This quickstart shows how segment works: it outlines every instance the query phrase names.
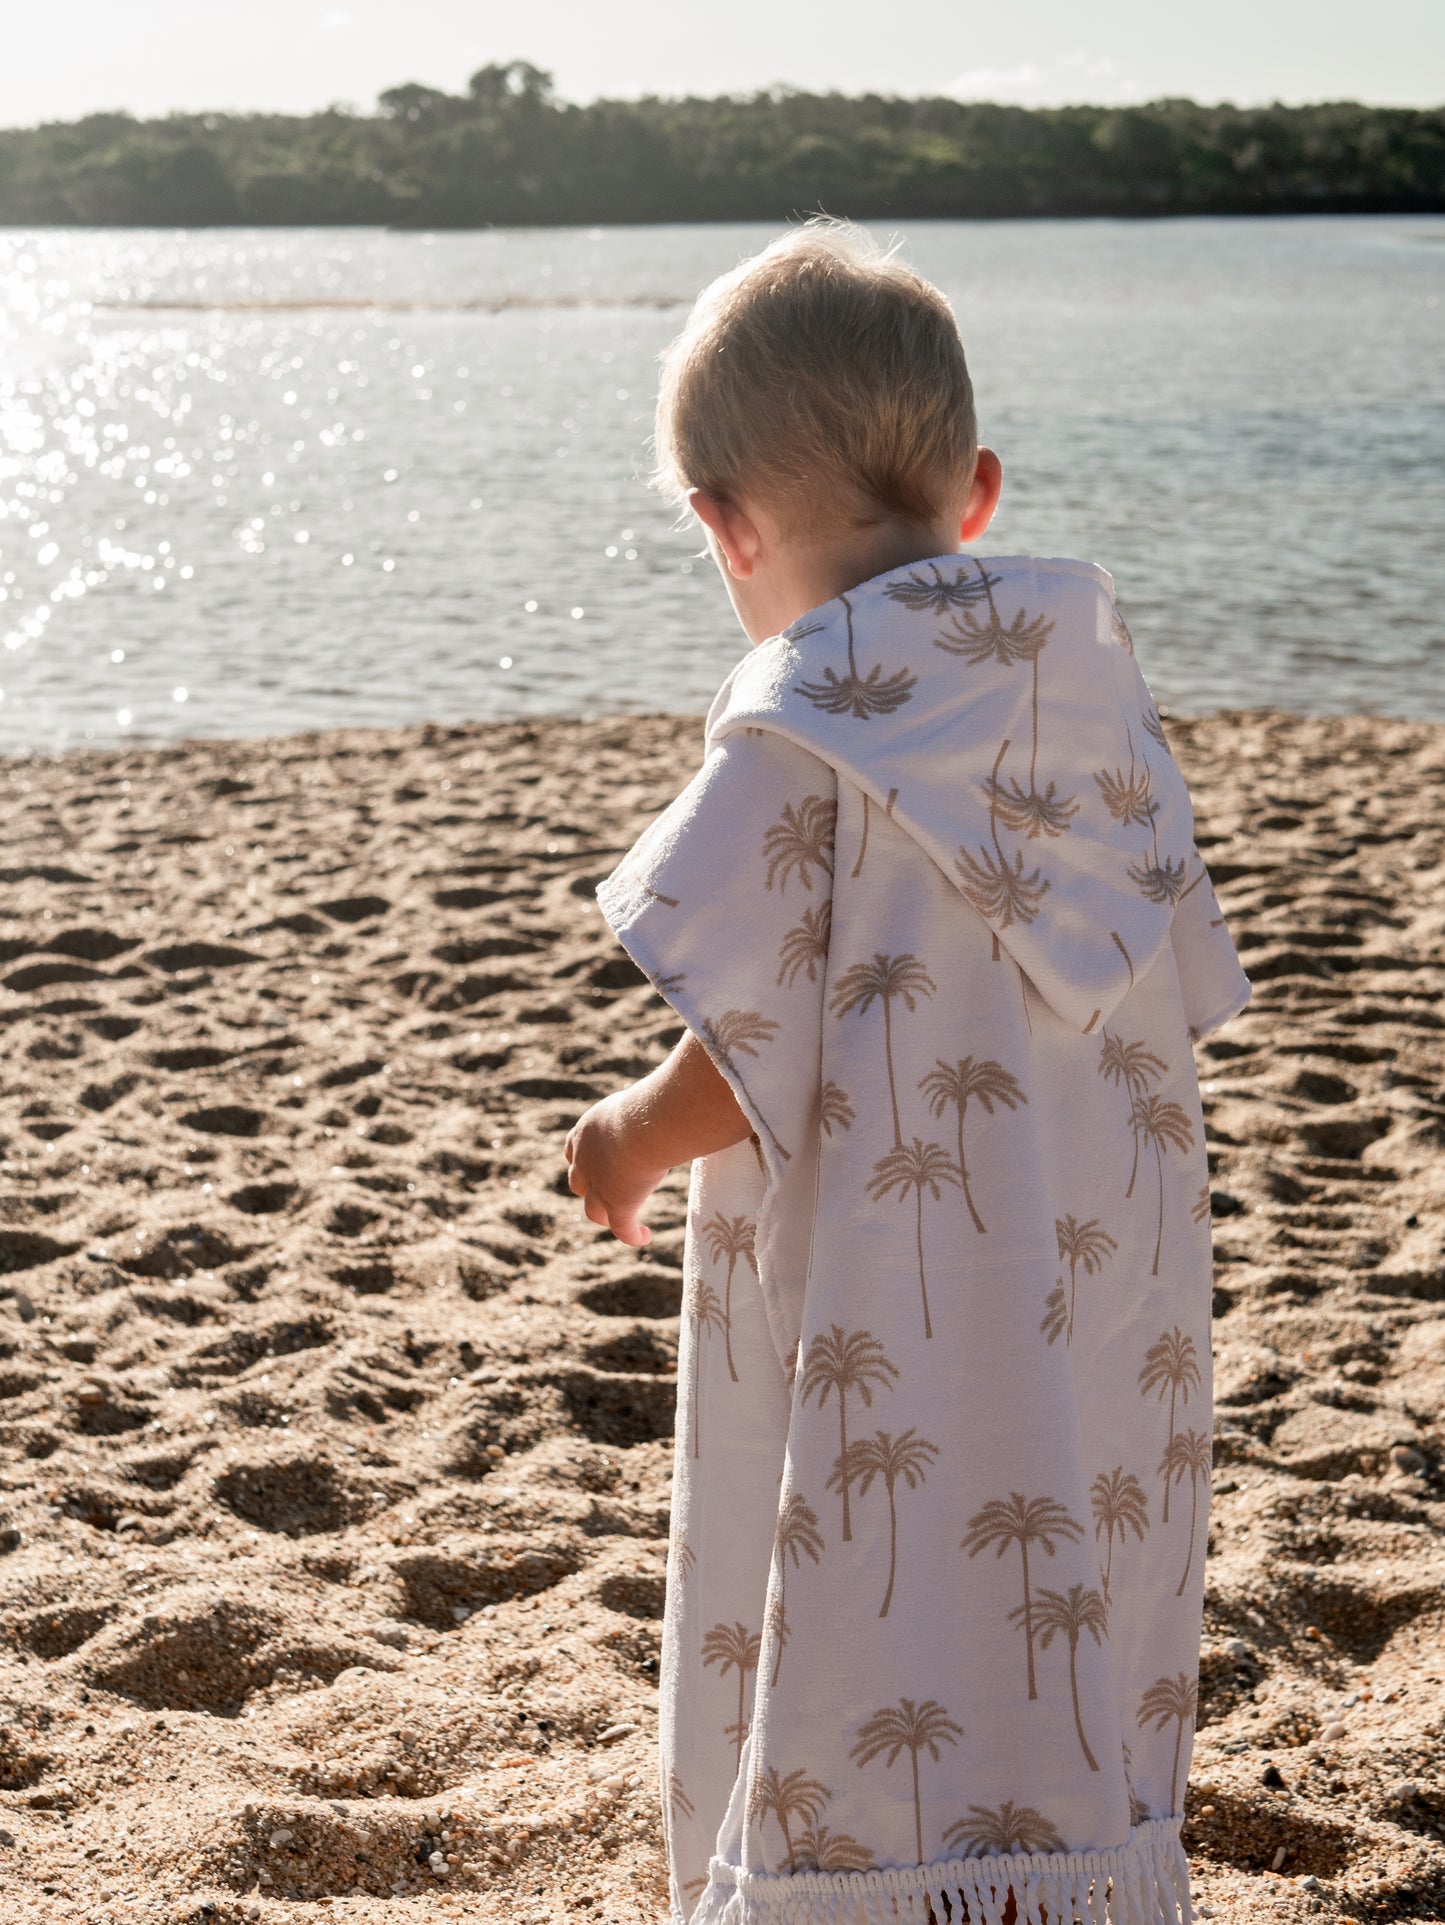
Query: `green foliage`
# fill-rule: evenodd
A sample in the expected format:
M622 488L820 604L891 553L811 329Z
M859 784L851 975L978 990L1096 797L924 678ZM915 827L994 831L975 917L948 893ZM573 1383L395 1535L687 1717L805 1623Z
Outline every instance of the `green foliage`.
M523 61L480 69L462 96L410 82L384 92L373 116L333 108L313 115L181 115L145 122L117 113L0 132L0 224L380 224L429 226L784 219L817 208L858 219L1445 211L1445 109L1406 110L1345 103L1247 109L1168 99L1140 107L1033 110L939 98L815 95L776 89L747 98L603 100L581 107L555 99L550 76Z

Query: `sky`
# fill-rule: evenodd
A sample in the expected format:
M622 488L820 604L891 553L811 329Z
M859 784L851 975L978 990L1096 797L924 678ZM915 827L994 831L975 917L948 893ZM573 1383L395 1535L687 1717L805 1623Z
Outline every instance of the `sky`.
M123 108L143 117L179 111L310 111L338 102L369 112L380 90L411 79L459 92L479 65L522 59L550 72L563 99L752 92L773 86L908 95L945 93L1034 105L1131 102L1173 95L1246 104L1344 99L1417 106L1445 104L1445 5L1438 0L1109 0L1020 0L984 7L946 0L708 0L531 0L522 8L486 0L242 0L9 0L0 81L0 127Z

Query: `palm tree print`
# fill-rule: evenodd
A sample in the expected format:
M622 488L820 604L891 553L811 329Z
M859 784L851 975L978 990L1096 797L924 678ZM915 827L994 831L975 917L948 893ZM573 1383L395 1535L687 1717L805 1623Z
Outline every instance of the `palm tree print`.
M892 1008L895 998L902 1001L910 1014L915 1013L918 998L933 997L937 988L923 964L911 952L892 957L876 951L871 962L856 963L838 979L829 1005L840 1019L855 1009L865 1017L876 999L881 1005L884 1022L885 1053L892 1108L895 1148L901 1148L903 1142L898 1104L892 1045Z
M1114 640L1130 655L1135 655L1135 648L1132 636L1120 612L1115 606L1111 611L1111 632Z
M727 1362L730 1378L735 1383L739 1381L731 1348L731 1292L736 1264L741 1256L756 1268L755 1245L755 1224L742 1215L729 1217L716 1212L702 1227L702 1234L706 1241L713 1262L725 1261L727 1266L723 1307L723 1324Z
M1071 1342L1075 1311L1077 1270L1081 1262L1087 1277L1097 1274L1107 1256L1118 1251L1117 1241L1102 1229L1098 1219L1090 1219L1081 1225L1071 1214L1055 1221L1056 1234L1059 1258L1069 1264L1070 1281L1068 1305L1067 1340Z
M1035 664L1052 631L1054 622L1042 616L1031 622L1022 608L1010 624L1004 626L991 590L1000 578L989 576L979 562L979 576L972 601L977 601L979 591L988 603L988 618L981 623L967 604L952 614L952 628L936 639L934 646L964 659L969 666L977 666L991 658L1004 668L1025 660Z
M1127 872L1147 901L1160 905L1177 903L1185 893L1185 879L1187 871L1187 857L1180 857L1177 861L1159 855L1156 847L1154 861L1128 864Z
M1134 1152L1129 1180L1124 1193L1126 1200L1132 1197L1138 1166L1140 1143L1138 1127L1133 1122L1134 1106L1147 1092L1149 1082L1167 1074L1168 1065L1142 1042L1126 1043L1118 1036L1111 1036L1106 1026L1103 1032L1098 1074L1117 1087L1122 1087L1130 1105L1130 1125L1133 1136Z
M758 1044L772 1041L780 1025L775 1019L765 1017L761 1012L730 1009L716 1019L704 1020L700 1037L714 1059L734 1082L743 1083L734 1058L740 1055L756 1057ZM770 1139L779 1156L788 1161L790 1154L764 1121ZM761 1172L766 1177L767 1167L754 1133L754 1147Z
M1127 873L1146 900L1159 905L1177 903L1186 892L1185 881L1189 857L1183 856L1175 860L1161 854L1159 847L1157 813L1150 812L1151 843L1138 862L1128 864Z
M967 1856L989 1856L1019 1853L1063 1853L1067 1848L1057 1829L1032 1806L1016 1806L1010 1799L996 1809L973 1805L969 1807L969 1816L956 1822L944 1835L944 1845Z
M1047 1496L1029 1500L1016 1491L1006 1500L992 1500L969 1520L968 1535L960 1545L971 1557L995 1545L1000 1559L1012 1543L1018 1545L1021 1554L1023 1590L1022 1621L1026 1637L1028 1697L1031 1701L1038 1697L1035 1674L1033 1601L1030 1588L1029 1545L1040 1544L1048 1556L1054 1556L1057 1538L1082 1539L1083 1528L1062 1505Z
M679 1775L674 1768L669 1774L668 1789L668 1808L674 1823L679 1814L687 1818L695 1816L695 1807L687 1795Z
M714 1329L727 1327L723 1305L710 1284L699 1277L693 1286L689 1311L693 1326L693 1376L692 1397L694 1424L693 1456L695 1460L700 1456L700 1378L701 1340L704 1335L711 1336Z
M1055 624L1043 616L1030 620L1022 608L1008 625L1003 624L992 591L998 579L987 574L980 562L978 587L988 603L988 616L981 622L968 606L953 612L951 627L935 640L935 646L975 666L993 658L1002 668L1027 660L1032 670L1032 746L1027 790L1014 779L1005 787L998 782L997 765L989 785L990 795L1009 829L1035 837L1041 832L1052 835L1062 834L1080 805L1071 797L1056 796L1054 783L1041 795L1037 785L1037 760L1039 740L1039 659Z
M776 1526L774 1545L779 1572L776 1618L776 1654L771 1680L772 1685L777 1685L787 1634L785 1591L789 1558L797 1569L804 1554L817 1565L825 1548L816 1513L801 1495L791 1494L781 1508Z
M1130 1826L1134 1827L1147 1820L1150 1815L1146 1804L1138 1796L1132 1777L1132 1757L1129 1745L1121 1745L1123 1764L1130 1809Z
M1174 1677L1161 1676L1142 1696L1137 1722L1142 1726L1156 1720L1155 1728L1162 1732L1172 1718L1177 1724L1171 1778L1171 1813L1179 1809L1177 1778L1184 1726L1194 1719L1197 1706L1197 1681L1181 1671Z
M757 1057L757 1043L771 1041L779 1026L776 1020L763 1016L760 1012L730 1009L716 1019L704 1022L704 1039L714 1054L725 1061L736 1075L733 1059L738 1054Z
M790 1827L800 1819L809 1828L815 1824L830 1795L826 1787L799 1768L783 1776L776 1767L769 1766L760 1773L754 1784L750 1806L752 1821L762 1828L768 1817L773 1817L782 1834L786 1856L786 1869L790 1874L798 1870L798 1853Z
M1158 1095L1147 1095L1137 1099L1131 1112L1130 1121L1141 1147L1153 1147L1158 1177L1158 1228L1151 1275L1159 1275L1164 1213L1163 1158L1170 1146L1182 1152L1192 1149L1194 1142L1193 1128L1189 1116L1181 1106Z
M1167 1488L1171 1480L1181 1482L1187 1475L1191 1489L1191 1508L1186 1562L1175 1595L1182 1596L1190 1573L1197 1526L1197 1499L1200 1478L1208 1479L1211 1463L1211 1437L1191 1428L1171 1437L1159 1469Z
M1068 1643L1070 1681L1076 1731L1088 1768L1096 1772L1100 1768L1088 1744L1082 1724L1077 1681L1076 1658L1080 1637L1086 1630L1099 1645L1107 1631L1107 1612L1105 1602L1099 1591L1075 1583L1066 1594L1050 1589L1040 1590L1035 1621L1041 1649L1048 1649L1057 1631ZM1022 1617L1021 1606L1010 1617Z
M988 1116L993 1117L995 1101L1012 1111L1029 1100L1015 1077L993 1058L975 1062L971 1055L950 1066L940 1058L918 1085L928 1099L932 1115L939 1119L951 1105L957 1114L958 1170L963 1192L975 1230L983 1234L987 1229L978 1211L969 1184L964 1141L964 1122L969 1102L976 1100Z
M831 934L832 900L825 900L815 908L804 910L801 921L786 933L779 950L780 966L776 980L780 986L791 987L800 973L805 971L809 982L816 982L818 970L827 961Z
M910 699L917 676L904 667L884 679L881 664L875 664L865 676L860 674L856 659L852 607L847 595L839 595L845 611L847 640L847 673L841 678L831 666L824 668L822 682L802 682L795 689L824 713L835 715L850 715L855 719L867 719L875 714L891 714Z
M1197 1225L1209 1221L1211 1214L1211 1201L1209 1184L1206 1180L1191 1208L1191 1221Z
M861 873L866 857L869 839L872 801L868 792L864 790L862 798L862 825L858 855L850 875L851 879L857 879ZM891 818L899 789L895 787L889 790L884 813Z
M875 1862L876 1854L849 1834L831 1832L827 1826L814 1826L801 1833L796 1841L795 1858L796 1869L811 1869L824 1872L854 1872L870 1869Z
M848 1452L846 1416L848 1395L854 1391L870 1409L875 1388L892 1388L899 1375L897 1367L888 1359L877 1339L868 1331L847 1332L835 1323L828 1336L817 1335L809 1345L803 1360L800 1394L803 1405L815 1394L821 1412L830 1393L836 1392L839 1408L840 1438L839 1457L846 1460ZM842 1487L842 1540L852 1541L849 1486L845 1480Z
M765 1647L772 1638L775 1654L771 1682L776 1684L783 1651L790 1640L791 1632L786 1613L785 1600L780 1590L769 1589L765 1601L763 1641Z
M785 895L788 881L796 874L804 890L812 891L814 868L831 878L833 871L837 808L835 801L818 795L807 795L799 804L785 804L780 819L764 833L764 854L767 860L766 887Z
M1153 798L1150 773L1146 758L1141 772L1138 768L1131 732L1126 723L1126 737L1129 744L1130 758L1127 776L1122 769L1096 771L1093 776L1106 807L1114 820L1124 826L1135 825L1152 829L1159 805Z
M746 1680L757 1669L761 1651L761 1636L738 1621L730 1625L720 1622L705 1634L701 1649L704 1667L718 1664L721 1676L725 1678L729 1670L736 1669L738 1674L738 1714L736 1723L725 1727L725 1735L736 1741L735 1771L740 1764L742 1747L747 1730L745 1715Z
M1138 1541L1142 1542L1149 1527L1146 1493L1136 1476L1125 1471L1121 1464L1108 1473L1099 1472L1093 1481L1090 1493L1096 1540L1103 1533L1106 1541L1106 1562L1103 1574L1104 1598L1109 1603L1114 1539L1116 1532L1122 1545L1129 1530L1133 1530Z
M846 1131L856 1119L856 1112L847 1095L838 1084L830 1080L825 1082L820 1093L820 1129L831 1139L834 1127Z
M960 1182L959 1173L939 1144L925 1144L915 1136L910 1147L899 1146L878 1162L867 1187L869 1196L879 1201L896 1188L902 1201L912 1192L916 1199L916 1232L925 1339L932 1338L922 1234L922 1206L925 1189L938 1202L941 1182Z
M1202 1381L1195 1342L1177 1324L1171 1332L1166 1332L1149 1348L1137 1379L1141 1395L1146 1397L1157 1389L1161 1400L1167 1388L1169 1396L1169 1427L1165 1453L1166 1459L1173 1444L1177 1397L1187 1405L1192 1390L1199 1388ZM1162 1522L1169 1522L1169 1480L1165 1477Z
M986 920L1006 928L1016 921L1025 926L1034 920L1049 884L1038 868L1025 876L1023 852L1017 851L1012 863L1004 852L998 834L999 794L998 772L1010 743L1005 737L985 788L990 798L990 831L994 849L981 848L977 859L962 847L954 863L962 879L960 886L963 894Z
M991 588L997 586L1002 578L988 575L980 562L978 577L969 576L961 566L951 580L946 580L937 562L929 562L930 577L920 573L911 573L901 582L890 583L885 592L889 598L915 612L928 612L943 616L958 608L970 608L980 601Z
M859 1439L849 1446L846 1456L837 1459L827 1487L835 1490L856 1482L860 1496L866 1496L875 1478L882 1479L888 1500L890 1529L890 1560L888 1582L879 1616L887 1617L894 1589L897 1560L896 1486L900 1480L912 1491L925 1482L930 1460L938 1456L938 1446L920 1437L912 1427L896 1437L881 1429L869 1438Z
M1161 719L1156 709L1150 705L1143 712L1141 718L1143 728L1167 753L1171 753Z
M896 1706L879 1709L862 1727L849 1755L861 1769L886 1752L885 1764L890 1768L905 1749L911 1756L915 1815L917 1863L925 1863L922 1837L919 1753L926 1749L934 1762L940 1761L940 1744L956 1745L964 1731L935 1699L918 1703L904 1696Z
M863 797L863 816L858 855L850 875L851 879L857 879L861 873L866 856L869 836L870 820L870 798L865 790Z
M1063 1279L1061 1275L1048 1293L1045 1302L1045 1313L1038 1327L1051 1345L1068 1330L1069 1323L1067 1298Z
M675 1539L671 1553L672 1564L675 1582L683 1583L696 1567L697 1563L696 1554L685 1536L680 1536Z
M991 798L1005 827L1016 833L1026 833L1028 839L1036 839L1041 833L1053 837L1065 832L1080 806L1075 797L1056 795L1057 783L1051 780L1043 792L1032 786L1026 791L1015 777L1003 783L991 776L988 787Z
M1125 960L1129 978L1129 988L1133 990L1136 980L1135 971L1129 951L1118 932L1111 930L1111 939Z

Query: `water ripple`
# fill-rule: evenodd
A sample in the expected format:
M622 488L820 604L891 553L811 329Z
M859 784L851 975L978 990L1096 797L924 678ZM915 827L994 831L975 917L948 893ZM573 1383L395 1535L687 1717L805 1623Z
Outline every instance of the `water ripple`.
M681 322L680 298L768 238L758 227L416 235L356 231L0 232L0 748L535 713L702 709L745 646L699 542L644 485L657 353ZM1445 363L1437 351L1445 269L1445 220L915 224L907 251L953 298L969 345L984 433L1004 454L1008 485L990 548L1090 555L1112 570L1156 691L1184 709L1243 704L1444 716Z

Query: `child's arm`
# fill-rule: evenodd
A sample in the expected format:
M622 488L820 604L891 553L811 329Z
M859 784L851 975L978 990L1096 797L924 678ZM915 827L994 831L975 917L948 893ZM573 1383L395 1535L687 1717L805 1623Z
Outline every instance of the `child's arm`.
M687 1033L660 1067L631 1086L600 1101L584 1113L569 1134L565 1146L571 1191L582 1197L587 1218L607 1227L624 1243L640 1247L651 1241L651 1232L639 1219L644 1204L671 1167L737 1144L751 1135L751 1128L728 1085L695 1035Z

